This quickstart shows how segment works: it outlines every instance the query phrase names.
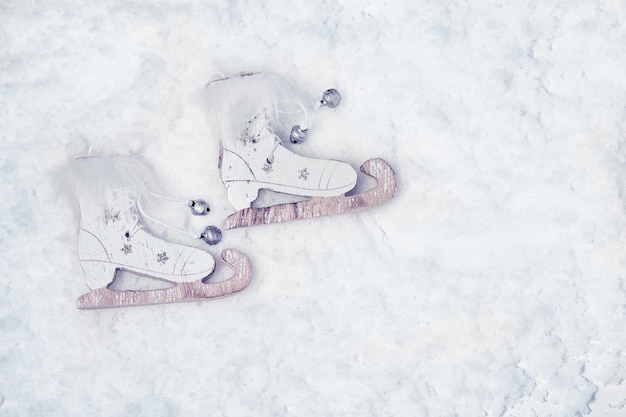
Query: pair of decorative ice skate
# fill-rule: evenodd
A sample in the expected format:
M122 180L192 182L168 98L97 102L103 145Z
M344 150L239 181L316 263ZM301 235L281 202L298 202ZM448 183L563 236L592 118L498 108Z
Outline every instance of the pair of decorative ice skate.
M361 171L377 179L376 188L360 194L347 195L357 184L357 172L345 162L304 157L289 150L281 138L289 136L293 145L306 139L308 124L306 108L295 92L283 80L266 73L241 73L231 77L221 77L207 84L211 96L210 113L221 144L219 163L221 178L227 189L228 200L237 211L223 221L222 228L227 229L318 217L363 209L383 203L396 193L396 183L393 171L383 159L368 160L361 167ZM221 229L211 225L196 235L178 229L147 214L146 203L155 196L148 182L152 174L135 158L108 157L104 158L80 158L72 162L77 194L81 208L81 222L79 234L79 257L88 285L92 291L80 297L77 306L83 309L202 300L228 295L244 289L251 280L251 267L248 258L235 248L222 250L222 258L235 269L232 278L219 282L206 282L215 269L215 261L209 253L193 245L180 243L153 235L148 228L156 224L202 240L213 246L221 241ZM146 290L116 290L109 288L119 270L171 283L172 287ZM275 205L268 207L251 207L261 189L308 198L303 201ZM336 89L326 90L317 107L336 107L342 98ZM207 203L202 200L185 201L194 215L204 215L209 211ZM166 201L177 201L165 196Z

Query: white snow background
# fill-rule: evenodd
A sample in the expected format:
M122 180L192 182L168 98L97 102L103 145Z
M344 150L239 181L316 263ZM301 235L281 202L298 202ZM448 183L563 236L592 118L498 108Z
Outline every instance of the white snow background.
M0 268L0 416L8 416L564 416L620 416L626 414L626 309L625 192L626 88L626 2L617 0L581 1L273 1L4 1L0 2ZM217 168L219 144L212 136L205 103L206 83L216 71L231 72L265 70L282 74L315 96L333 86L344 95L340 107L317 111L308 141L294 151L348 162L357 169L367 158L384 157L397 173L399 191L391 202L359 213L228 231L220 245L205 248L217 258L216 280L231 273L218 257L222 249L233 246L250 256L254 274L252 284L238 295L211 301L90 311L76 310L76 298L88 291L77 256L78 213L72 201L56 197L56 171L72 158L94 150L102 154L133 154L154 168L170 196L207 199L214 209L206 219L180 214L190 228L219 223L231 211ZM361 191L372 185L361 177Z

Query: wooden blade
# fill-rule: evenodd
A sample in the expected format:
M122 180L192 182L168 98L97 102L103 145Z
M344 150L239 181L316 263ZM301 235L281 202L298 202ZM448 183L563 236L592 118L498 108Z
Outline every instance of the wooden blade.
M90 309L145 305L193 301L199 301L227 296L243 289L250 283L252 276L251 264L248 258L241 252L235 249L224 249L222 253L222 259L235 269L232 277L224 281L213 283L203 283L201 280L187 283L179 283L173 287L163 289L138 291L134 290L120 291L115 291L105 288L94 290L81 296L77 301L77 309Z
M393 197L397 190L397 185L394 170L382 159L377 158L366 161L361 167L361 171L366 174L375 178L377 182L376 188L359 194L348 196L326 197L315 197L302 202L281 204L274 206L262 208L249 208L237 211L225 219L223 223L223 229L230 229L253 226L263 224L278 223L338 214L361 210L382 204Z

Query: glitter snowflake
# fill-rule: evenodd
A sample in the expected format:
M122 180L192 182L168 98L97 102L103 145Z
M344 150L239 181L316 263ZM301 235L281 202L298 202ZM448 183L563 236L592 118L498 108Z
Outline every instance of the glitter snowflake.
M311 174L307 171L309 170L305 167L304 169L300 170L299 171L300 174L299 177L300 178L304 179L305 181L309 178L307 177Z
M129 255L127 254L132 253L132 245L124 244L122 249L121 250L125 255Z
M113 212L115 211L109 209L105 209L105 224L108 224L109 222L110 221L114 223L116 221L120 220L120 213L118 212Z
M163 264L165 264L169 258L167 256L166 252L162 252L164 253L158 253L157 256L157 262Z

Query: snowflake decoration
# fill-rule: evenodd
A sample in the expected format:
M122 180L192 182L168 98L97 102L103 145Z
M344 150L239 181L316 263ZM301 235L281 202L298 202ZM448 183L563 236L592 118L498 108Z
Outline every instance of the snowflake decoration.
M300 170L299 171L299 178L301 178L305 180L305 181L309 178L307 177L311 174L307 171L309 170L305 167L304 169Z
M157 262L163 264L165 264L169 259L167 256L166 252L162 252L164 253L158 253L157 256Z
M132 253L132 245L130 245L124 244L122 249L121 250L125 255L129 255L127 254Z
M242 144L244 147L251 143L255 144L257 143L259 138L259 134L253 135L250 133L249 128L245 128L239 135L238 139Z
M250 141L251 141L251 137L248 132L248 130L247 128L241 132L238 139L242 144L243 146L247 146Z
M120 220L120 213L118 212L114 212L113 210L105 209L105 224L108 224L109 222L110 221L114 223L116 221Z

